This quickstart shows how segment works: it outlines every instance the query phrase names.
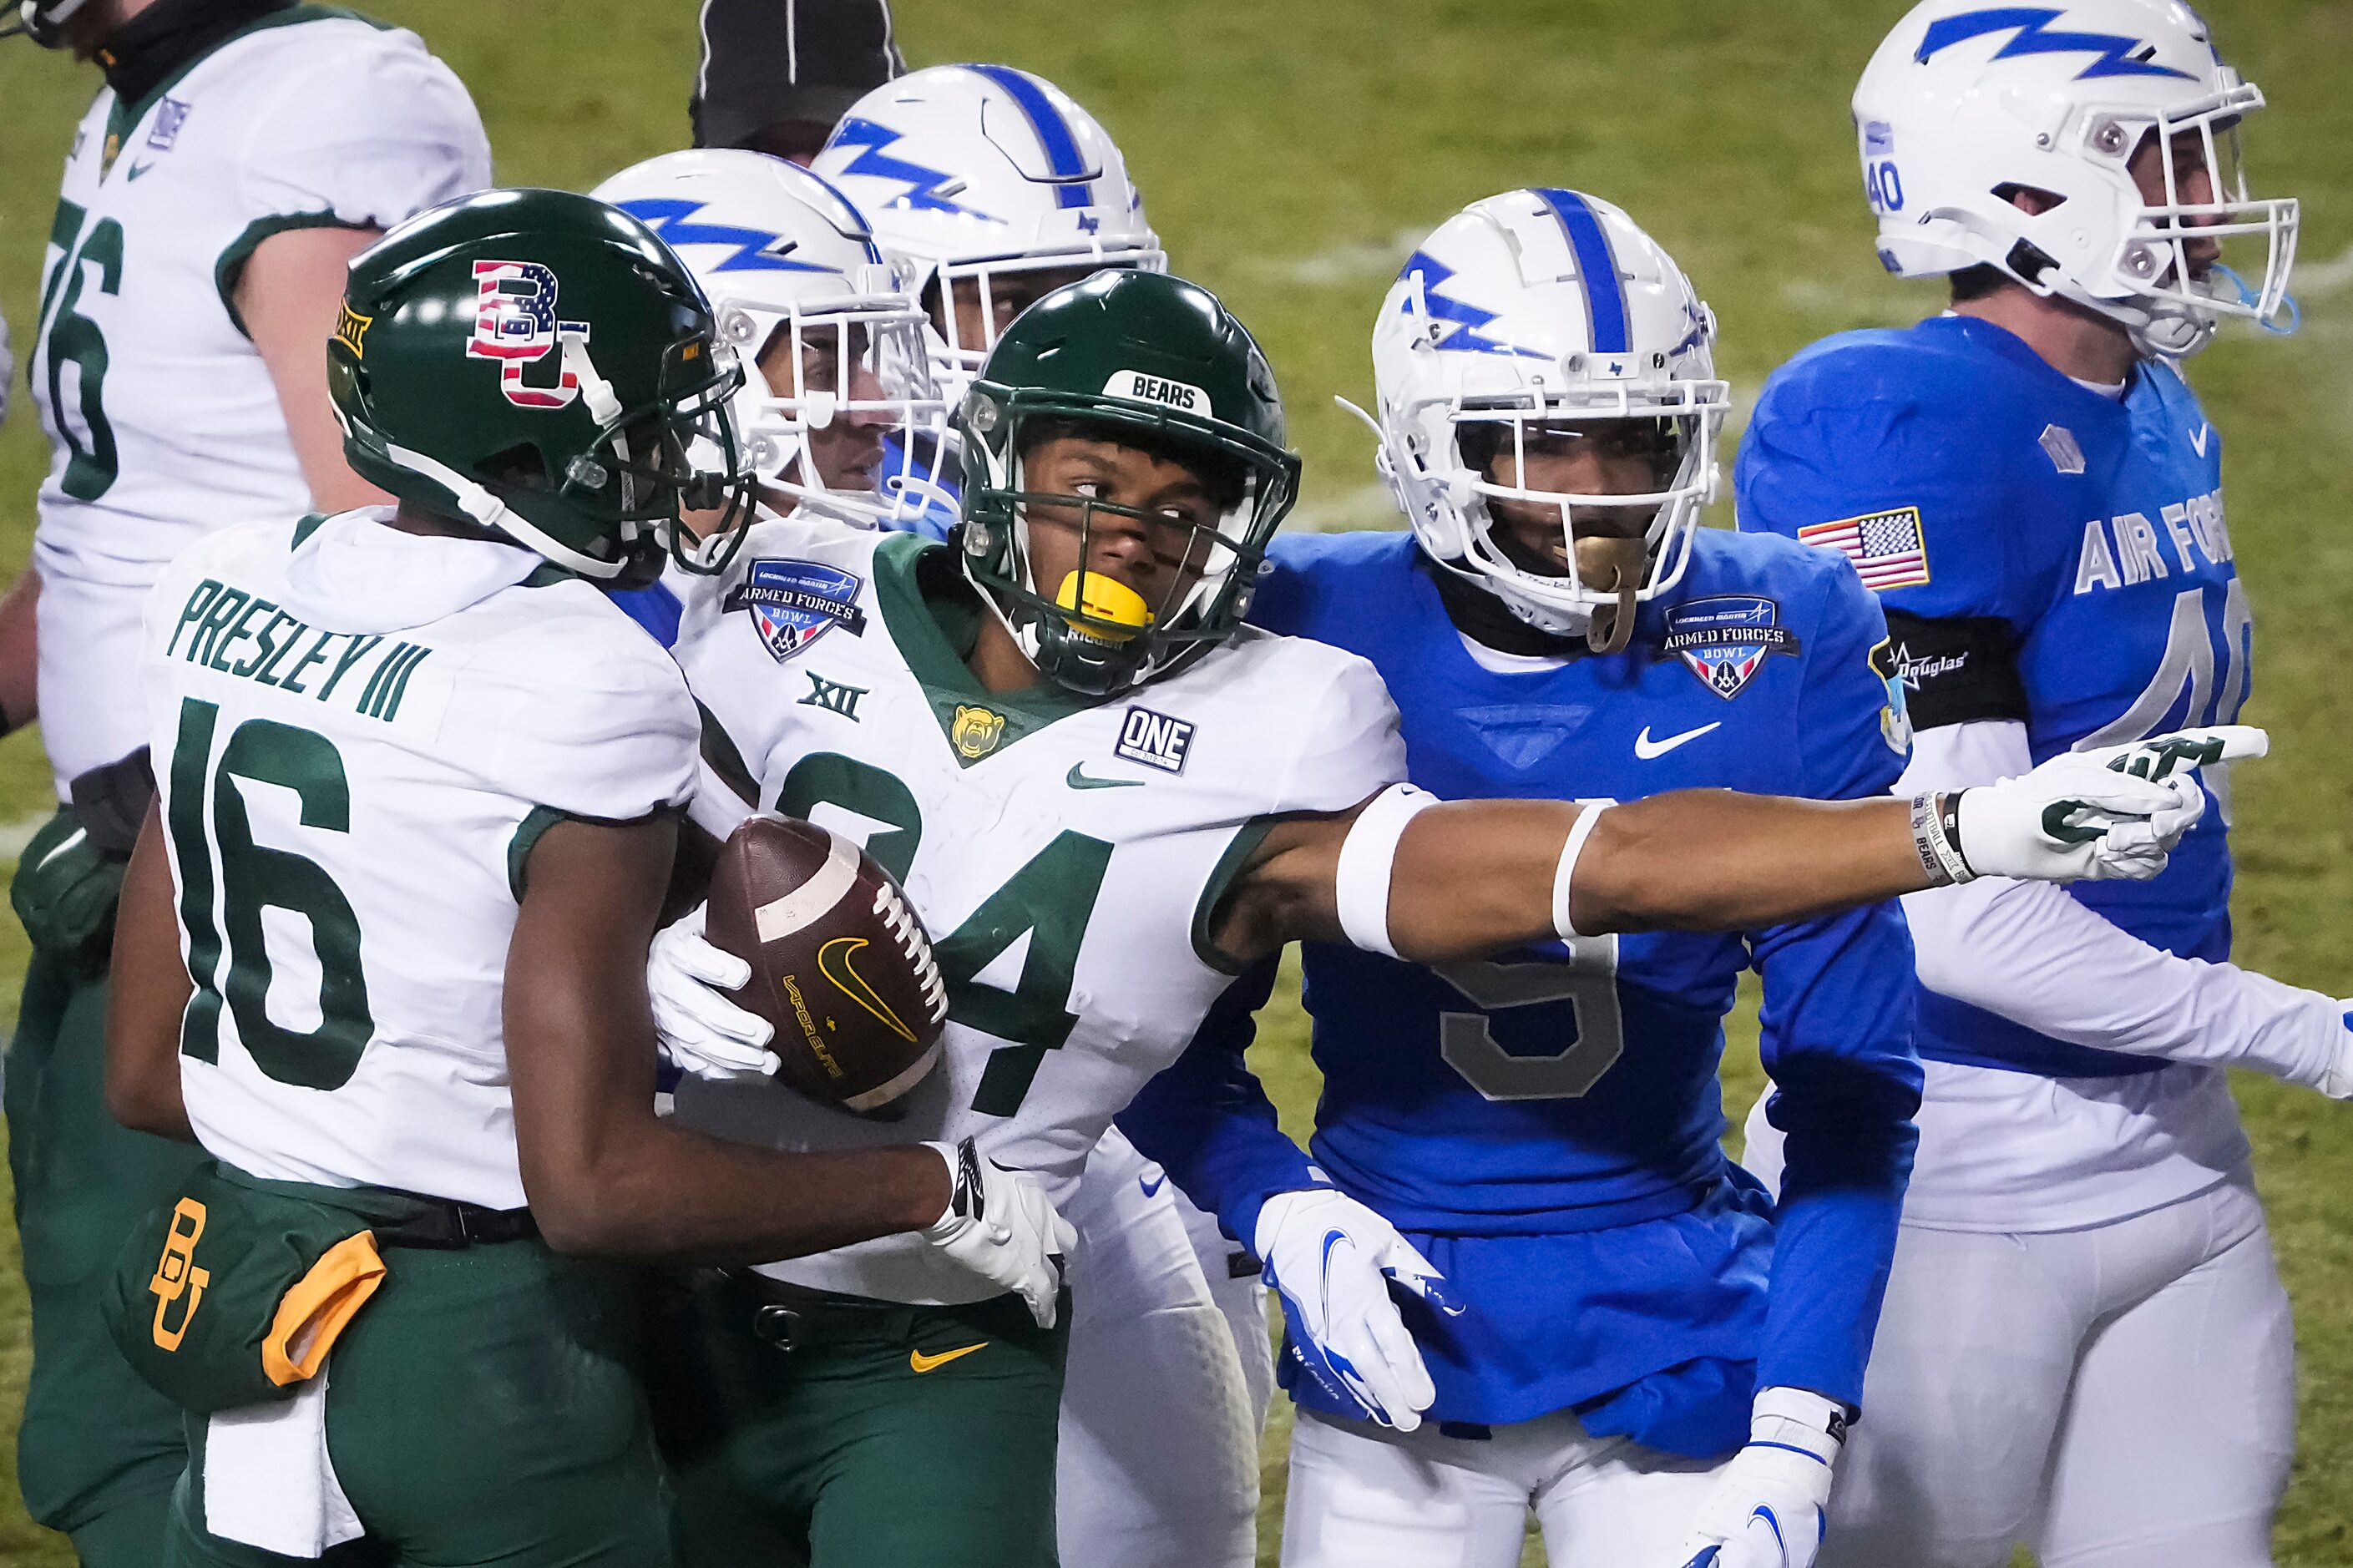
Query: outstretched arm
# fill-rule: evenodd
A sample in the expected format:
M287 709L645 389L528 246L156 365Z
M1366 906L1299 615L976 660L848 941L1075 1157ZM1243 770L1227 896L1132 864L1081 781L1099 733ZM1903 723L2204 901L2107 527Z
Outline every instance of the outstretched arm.
M2163 735L2132 748L2059 757L2021 777L1947 795L1830 803L1713 791L1674 792L1620 805L1524 801L1431 802L1390 790L1348 814L1303 816L1277 824L1220 907L1214 930L1219 948L1236 960L1254 960L1292 940L1344 941L1425 963L1451 962L1557 936L1659 929L1737 930L1801 920L1986 874L2061 881L2096 876L2152 876L2203 808L2203 791L2173 769L2187 757L2181 738ZM2260 731L2200 731L2194 761L2261 752Z

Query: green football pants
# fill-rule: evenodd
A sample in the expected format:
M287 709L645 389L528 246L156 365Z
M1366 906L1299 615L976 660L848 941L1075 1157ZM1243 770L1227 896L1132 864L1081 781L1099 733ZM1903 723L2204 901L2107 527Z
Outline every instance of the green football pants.
M952 1308L901 1306L808 1291L774 1300L748 1283L710 1282L673 1318L653 1383L676 1491L675 1534L682 1568L1056 1568L1055 1469L1059 1409L1070 1309L1066 1296L1055 1331L1039 1330L1017 1297Z
M26 976L16 1032L6 1058L5 1097L15 1209L29 1295L33 1356L18 1442L18 1479L28 1513L42 1524L69 1532L85 1568L153 1568L171 1492L185 1461L181 1413L132 1373L106 1331L98 1308L118 1255L134 1225L173 1193L204 1155L196 1147L124 1130L110 1117L103 1100L104 976L79 960L35 950Z
M207 1533L200 1478L206 1422L188 1418L191 1462L174 1499L164 1563L171 1568L254 1568L317 1561L331 1568L669 1568L668 1500L636 1375L634 1304L628 1279L617 1267L557 1256L535 1239L459 1250L385 1249L386 1280L337 1342L327 1363L326 1439L336 1475L368 1535L314 1560L290 1559Z

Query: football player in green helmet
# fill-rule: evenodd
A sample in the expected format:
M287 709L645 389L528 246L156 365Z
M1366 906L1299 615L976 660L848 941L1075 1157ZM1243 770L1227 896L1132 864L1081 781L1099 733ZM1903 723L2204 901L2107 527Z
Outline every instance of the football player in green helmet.
M1408 785L1397 710L1373 666L1350 652L1241 624L1261 553L1296 488L1272 381L1250 336L1208 290L1160 273L1104 272L1044 297L1005 331L961 409L968 463L964 521L949 546L801 517L759 521L724 573L682 587L676 656L705 712L706 782L691 811L715 835L762 806L820 821L897 874L930 931L950 1003L940 1068L903 1098L904 1118L883 1128L778 1090L760 1076L771 1028L724 997L749 970L703 940L699 910L656 939L651 974L656 1027L698 1074L678 1086L677 1120L770 1147L864 1147L896 1137L961 1138L1039 1176L1060 1205L1116 1115L1187 1047L1239 969L1297 940L1336 941L1435 964L1585 935L1677 926L1741 931L1971 876L2152 875L2203 795L2078 758L1958 800L1810 802L1693 790L1620 805L1501 799L1440 804ZM710 1381L662 1390L702 1416L702 1444L674 1456L681 1556L690 1565L801 1560L819 1568L1042 1568L1054 1562L1056 1440L1069 1319L983 1292L901 1240L764 1264L702 1293L688 1340ZM1375 1380L1408 1409L1430 1402L1428 1379L1388 1305L1392 1283L1449 1310L1445 1283L1400 1241L1393 1250L1337 1228L1316 1258L1286 1258L1280 1281L1309 1375Z
M247 1568L367 1539L366 1561L660 1568L671 1553L662 1485L632 1365L628 1281L598 1257L747 1263L906 1233L975 1291L1053 1302L1064 1232L1035 1181L944 1144L803 1156L722 1142L658 1116L645 963L696 769L698 715L677 667L598 586L649 574L676 536L694 445L733 460L726 399L736 376L689 274L637 219L583 195L489 191L425 212L356 259L333 351L335 395L356 466L396 494L398 506L228 526L167 567L149 602L142 677L158 787L125 875L108 1031L108 1101L126 1125L201 1144L209 1156L132 1238L107 1303L116 1344L145 1378L200 1420L158 1561ZM269 910L308 928L292 947L264 933Z
M468 196L355 258L329 354L329 384L353 468L414 508L457 524L504 536L565 569L613 587L643 586L659 575L667 555L689 570L709 570L739 534L755 478L741 461L726 405L743 377L733 354L719 350L710 308L684 264L637 219L599 201L558 191L505 190ZM681 507L726 510L702 547L678 525ZM512 259L512 237L529 236L532 259ZM452 365L488 361L477 375L452 375Z
M1286 448L1283 413L1267 362L1248 331L1203 289L1165 274L1106 270L1057 291L1015 319L955 412L964 467L963 563L1026 658L1056 685L1094 698L1177 670L1236 632L1267 542L1297 496L1300 459ZM1133 470L1144 505L1111 500L1119 478Z

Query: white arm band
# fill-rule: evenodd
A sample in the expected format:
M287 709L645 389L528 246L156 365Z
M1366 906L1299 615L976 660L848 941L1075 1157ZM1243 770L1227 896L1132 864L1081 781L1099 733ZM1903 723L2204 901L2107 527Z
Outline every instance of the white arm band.
M1609 798L1579 802L1584 807L1567 833L1556 870L1552 894L1552 919L1556 933L1566 942L1577 937L1571 916L1571 890L1574 870L1593 829L1603 812L1616 802Z
M1358 814L1342 845L1335 875L1335 904L1343 931L1352 946L1399 958L1389 936L1388 908L1396 850L1406 826L1421 811L1437 803L1436 797L1409 784L1398 784L1374 796Z

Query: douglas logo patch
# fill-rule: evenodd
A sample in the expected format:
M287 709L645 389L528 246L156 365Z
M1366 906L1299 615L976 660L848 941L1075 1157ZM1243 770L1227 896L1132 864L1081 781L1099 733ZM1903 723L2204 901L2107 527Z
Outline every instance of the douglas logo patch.
M794 560L761 559L750 563L745 581L729 593L722 606L725 611L746 610L765 645L778 661L789 659L835 626L846 626L853 635L862 635L866 615L855 603L862 583L858 574L821 563Z
M1692 600L1668 611L1663 650L1677 655L1709 690L1729 700L1753 679L1769 654L1795 655L1800 650L1798 637L1778 621L1778 603L1757 595L1721 595Z

